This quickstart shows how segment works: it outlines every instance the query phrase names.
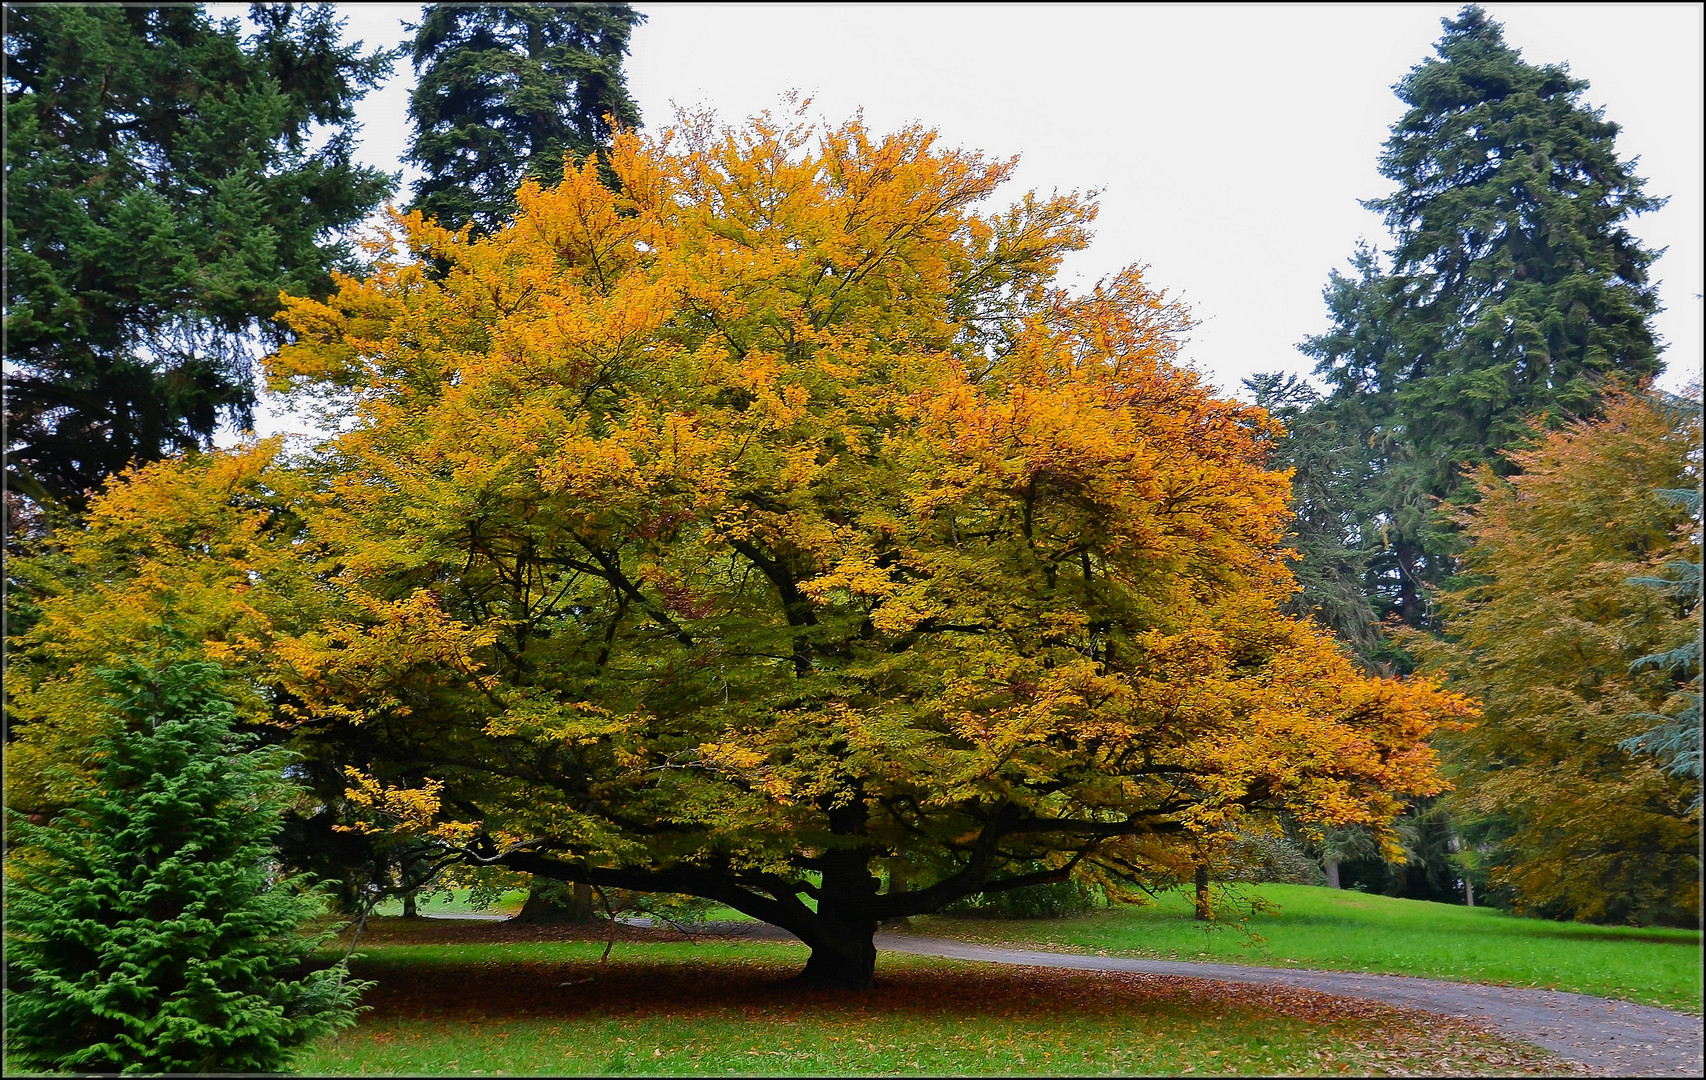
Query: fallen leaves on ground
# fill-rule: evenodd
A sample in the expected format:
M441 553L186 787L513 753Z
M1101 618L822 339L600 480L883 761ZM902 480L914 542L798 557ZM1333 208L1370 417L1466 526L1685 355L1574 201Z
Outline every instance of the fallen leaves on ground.
M357 973L380 981L364 998L367 1024L420 1021L480 1026L516 1020L665 1020L692 1028L695 1021L739 1021L778 1033L810 1026L844 1034L852 1045L903 1020L909 1027L982 1021L1009 1025L1026 1034L1019 1048L1047 1066L1066 1047L1054 1039L1100 1026L1109 1018L1156 1017L1156 1034L1212 1042L1225 1030L1248 1030L1252 1018L1288 1018L1323 1027L1323 1045L1309 1071L1325 1075L1423 1075L1578 1074L1587 1071L1533 1047L1509 1041L1467 1021L1296 988L1232 983L1151 974L1077 971L884 958L875 990L860 994L809 988L788 981L799 967L775 958L776 942L760 952L726 940L707 945L704 962L665 962L617 949L605 967L583 960L557 962L495 956L490 962L392 965L383 962L383 944L603 940L609 928L596 925L537 927L498 922L417 925L387 919L363 940L378 947L374 958L356 963ZM1189 1071L1237 1072L1246 1055L1230 1047L1203 1052ZM622 926L617 931L622 942L681 942L678 932Z

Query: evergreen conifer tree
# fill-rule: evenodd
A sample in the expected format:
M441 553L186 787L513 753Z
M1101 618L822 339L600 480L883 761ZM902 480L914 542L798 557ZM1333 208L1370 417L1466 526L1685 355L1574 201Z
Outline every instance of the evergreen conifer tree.
M633 28L645 18L626 4L439 4L427 6L412 43L413 64L419 78L409 106L415 134L408 158L425 169L410 206L454 230L471 223L479 233L492 230L515 213L515 192L525 177L550 185L560 180L565 156L582 160L607 143L611 132L607 117L630 128L639 124L638 109L627 92L621 66Z
M286 1068L292 1047L353 1021L355 996L364 985L347 980L342 964L312 970L307 960L320 940L301 931L305 922L323 911L323 898L274 873L272 842L294 788L282 777L277 752L249 749L231 732L235 708L220 693L221 668L210 662L181 662L156 672L135 663L105 674L128 729L97 744L104 757L96 792L45 825L16 821L9 836L6 1043L15 1063L31 1069L77 1072L278 1072Z
M1640 712L1636 716L1657 726L1620 744L1627 752L1651 754L1661 760L1667 772L1699 781L1702 774L1702 636L1697 632L1679 646L1637 658L1631 665L1631 671L1654 670L1670 673L1676 684L1671 713ZM1698 624L1702 594L1703 563L1698 558L1670 560L1661 573L1637 576L1631 581L1657 590L1675 603L1678 613ZM1695 486L1691 488L1665 488L1656 493L1661 500L1683 508L1692 520L1699 521L1702 505L1702 488ZM1700 402L1673 398L1665 403L1674 412L1700 412ZM1699 810L1703 801L1697 788L1693 809Z
M1361 495L1371 478L1370 457L1343 420L1344 408L1329 407L1315 389L1297 376L1278 372L1258 375L1243 381L1257 403L1285 425L1287 433L1276 441L1272 466L1293 469L1291 508L1295 516L1286 543L1299 554L1292 564L1300 589L1289 606L1294 614L1314 616L1330 628L1368 664L1381 643L1375 616L1364 587L1370 553L1364 533Z
M7 486L40 501L60 499L76 510L103 479L131 464L210 442L222 417L248 427L256 399L250 362L270 337L280 291L326 294L332 269L351 265L351 251L337 234L365 217L391 189L390 177L352 162L353 104L391 69L392 55L343 44L331 5L255 4L250 11L259 31L245 39L236 20L212 21L201 6L7 5L4 10L6 53L6 204Z
M1409 626L1426 626L1425 588L1450 574L1457 541L1432 510L1434 499L1466 496L1463 465L1507 468L1499 453L1520 443L1537 415L1550 425L1598 413L1601 387L1613 376L1636 382L1660 371L1659 348L1649 321L1659 305L1647 272L1655 257L1627 231L1628 218L1661 205L1614 147L1619 128L1581 100L1588 85L1560 66L1527 64L1482 9L1470 5L1446 25L1436 56L1415 67L1395 88L1408 109L1392 130L1379 166L1398 190L1367 205L1384 213L1395 240L1388 271L1368 248L1358 253L1355 279L1335 274L1327 292L1334 328L1302 345L1333 388L1334 408L1350 408L1375 461L1363 513L1381 545L1370 560L1371 594L1380 613L1397 612Z

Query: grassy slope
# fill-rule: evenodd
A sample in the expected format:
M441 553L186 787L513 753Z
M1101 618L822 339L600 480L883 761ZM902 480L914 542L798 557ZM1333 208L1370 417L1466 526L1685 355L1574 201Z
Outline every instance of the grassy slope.
M858 995L803 990L782 981L800 968L804 949L778 943L620 944L606 969L597 969L598 942L363 945L356 973L380 983L363 997L370 1009L353 1030L315 1042L296 1062L296 1072L312 1075L569 1074L632 1072L659 1075L908 1073L978 1075L1399 1073L1505 1074L1548 1069L1546 1056L1454 1025L1315 995L1254 990L1188 980L1005 968L912 957L884 956L877 991Z
M429 914L462 914L470 912L509 916L519 913L526 899L527 891L520 889L507 891L487 908L476 908L468 902L469 889L456 889L451 896L439 891L419 900L419 911ZM374 911L375 915L388 917L402 915L402 901L394 896L377 905Z
M1110 954L1401 974L1582 992L1702 1013L1701 934L1696 931L1596 926L1522 918L1495 911L1303 886L1263 885L1242 887L1242 895L1266 898L1278 911L1249 917L1243 930L1225 924L1206 934L1184 893L1165 894L1155 906L1125 906L1080 918L1061 920L999 920L932 917L913 921L913 931L975 940L1100 951Z

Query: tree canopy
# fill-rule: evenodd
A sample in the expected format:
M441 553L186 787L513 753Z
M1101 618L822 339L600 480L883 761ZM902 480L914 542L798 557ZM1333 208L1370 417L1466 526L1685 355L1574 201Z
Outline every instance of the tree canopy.
M1499 453L1520 443L1536 420L1543 428L1598 413L1601 389L1611 376L1636 382L1660 370L1659 346L1649 322L1659 305L1648 271L1654 258L1626 228L1631 217L1663 205L1616 150L1617 126L1581 99L1589 84L1560 67L1527 64L1481 7L1470 5L1445 25L1435 56L1414 67L1395 89L1406 107L1380 157L1381 173L1397 186L1391 195L1366 204L1384 213L1393 241L1386 270L1372 248L1358 251L1354 277L1334 273L1326 294L1334 326L1302 346L1333 389L1329 407L1370 452L1372 481L1361 495L1364 536L1381 540L1369 558L1370 595L1380 615L1395 611L1411 627L1427 623L1425 589L1451 574L1456 546L1450 527L1432 511L1434 500L1468 498L1464 467L1509 468Z
M622 65L633 28L645 19L627 4L427 4L411 46L417 81L408 110L415 131L408 157L426 172L415 186L411 206L453 230L469 224L481 232L499 227L515 213L515 192L525 177L549 184L559 176L566 156L578 162L608 144L614 124L637 128L640 115L626 88Z
M269 321L281 292L323 296L333 268L349 268L351 251L339 232L364 218L391 189L390 177L352 162L353 104L390 69L391 55L342 43L331 5L255 5L250 10L259 30L245 40L235 20L211 21L202 6L16 5L6 6L6 190L7 486L38 500L59 499L80 510L89 491L128 465L208 443L222 418L247 428L256 402L252 362L278 328Z
M1491 851L1493 880L1522 910L1594 920L1662 919L1694 925L1699 911L1699 810L1693 778L1668 772L1665 761L1622 747L1651 728L1653 717L1685 695L1698 674L1679 664L1642 664L1642 658L1677 650L1698 639L1699 621L1693 602L1680 602L1641 583L1676 563L1699 563L1699 521L1662 492L1698 486L1699 408L1671 408L1651 396L1609 396L1603 420L1577 422L1510 456L1520 474L1504 480L1485 467L1476 479L1478 502L1452 514L1471 541L1458 585L1439 596L1446 638L1413 641L1421 656L1484 704L1485 722L1452 739L1451 759L1461 784L1454 797Z
M1340 410L1329 407L1315 389L1296 375L1267 372L1243 381L1258 405L1286 427L1283 435L1275 439L1272 463L1291 468L1293 523L1286 542L1298 553L1289 563L1300 589L1288 606L1293 613L1315 616L1366 661L1379 650L1381 639L1374 609L1365 591L1369 560L1376 544L1364 534L1369 524L1362 516L1368 487L1375 479L1370 455Z
M1052 284L1061 256L1086 244L1093 208L1074 196L1025 197L1005 212L977 212L1013 165L941 148L916 127L876 139L858 121L820 132L765 117L736 132L691 115L656 139L621 133L609 153L616 191L589 160L550 188L524 182L513 221L486 237L461 236L414 213L401 220L371 276L286 305L293 341L268 361L274 387L317 398L344 419L343 432L306 458L281 458L277 444L149 467L96 501L89 534L53 569L19 693L22 742L51 739L61 668L169 601L234 669L251 673L320 775L469 860L578 882L704 896L792 930L813 947L808 977L841 985L869 985L878 920L935 910L954 899L1078 876L1113 885L1188 880L1205 853L1279 807L1307 826L1366 824L1383 835L1404 794L1442 791L1427 734L1472 714L1468 702L1425 681L1365 677L1319 628L1281 612L1294 586L1282 559L1288 479L1263 465L1275 427L1261 409L1219 398L1173 360L1187 318L1131 270L1078 297Z

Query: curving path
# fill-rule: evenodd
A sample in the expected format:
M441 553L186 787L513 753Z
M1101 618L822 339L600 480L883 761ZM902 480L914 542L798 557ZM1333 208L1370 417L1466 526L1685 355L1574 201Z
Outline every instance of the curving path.
M1416 977L1058 953L978 945L949 939L894 933L877 934L878 949L953 959L1052 968L1158 974L1232 982L1275 984L1370 1000L1475 1021L1504 1036L1525 1041L1591 1067L1598 1074L1625 1076L1699 1076L1703 1075L1702 1019L1674 1011L1575 993L1444 981ZM767 924L728 922L687 928L719 936L790 938L788 933Z

